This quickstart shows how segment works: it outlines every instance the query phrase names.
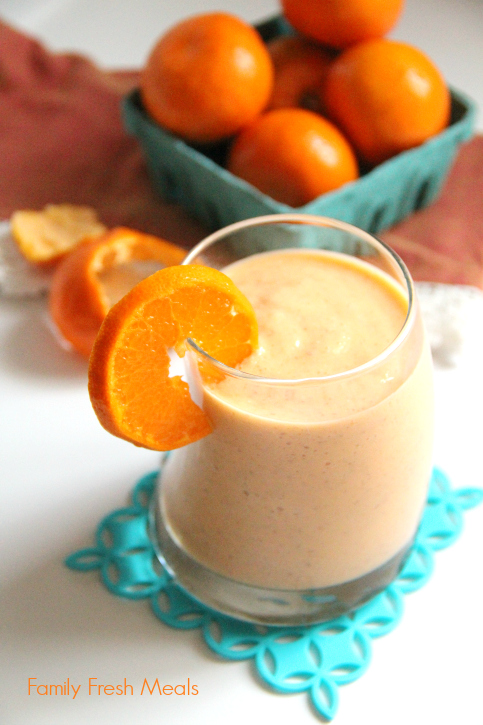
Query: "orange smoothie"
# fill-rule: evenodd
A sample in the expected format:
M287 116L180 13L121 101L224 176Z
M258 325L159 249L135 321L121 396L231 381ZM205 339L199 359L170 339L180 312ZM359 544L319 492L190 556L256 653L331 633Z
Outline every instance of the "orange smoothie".
M407 294L394 278L360 259L328 251L289 249L250 256L224 269L251 302L259 322L260 346L240 367L252 376L226 376L224 380L202 385L200 402L213 424L213 432L205 438L171 454L163 470L161 500L164 519L172 536L191 557L213 571L240 582L266 588L298 590L328 587L357 579L379 568L409 546L414 537L426 498L432 462L433 406L431 357L420 320L416 319L406 338L394 345L391 354L385 354L404 326L408 308Z

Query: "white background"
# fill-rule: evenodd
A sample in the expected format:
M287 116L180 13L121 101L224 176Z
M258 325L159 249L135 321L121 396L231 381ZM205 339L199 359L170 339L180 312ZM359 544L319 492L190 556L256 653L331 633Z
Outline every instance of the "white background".
M117 440L103 431L90 408L86 388L86 363L60 349L46 326L45 301L0 301L0 418L3 602L0 621L4 632L0 682L4 725L158 724L235 725L248 722L317 723L305 694L288 696L274 694L259 684L250 663L220 661L204 646L200 632L171 630L156 620L147 603L126 601L110 595L99 581L97 573L79 574L65 569L62 559L76 548L92 545L94 528L102 516L123 504L136 479L157 466L158 455ZM373 663L361 680L341 689L336 725L455 725L483 725L483 649L482 600L483 506L466 514L465 530L457 544L437 556L434 576L425 588L407 597L403 622L392 634L374 642ZM274 0L222 0L218 3L185 0L0 0L0 16L45 41L53 49L81 50L105 67L130 67L142 65L155 39L173 22L191 13L213 9L233 11L252 23L279 11ZM483 107L483 3L479 0L410 0L393 36L418 45L435 60L451 84L469 94ZM483 353L474 336L456 368L436 369L437 423L435 462L449 474L455 487L482 486ZM138 693L144 677L171 685L189 681L200 689L197 697L86 696L88 677L97 677L99 683L117 685L126 677ZM78 698L27 696L27 677L37 677L38 684L83 683ZM483 337L483 330L475 328L473 335Z

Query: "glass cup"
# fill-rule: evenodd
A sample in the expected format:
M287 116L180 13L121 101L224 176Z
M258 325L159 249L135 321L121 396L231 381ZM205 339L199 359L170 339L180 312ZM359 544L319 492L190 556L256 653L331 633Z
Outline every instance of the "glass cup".
M323 249L363 261L389 277L407 304L407 316L395 339L375 358L355 368L316 378L280 379L264 378L225 366L188 340L185 366L191 394L210 419L214 430L208 437L169 453L164 460L152 509L151 525L157 553L162 563L185 590L202 603L224 613L250 622L273 625L295 625L331 619L368 601L398 576L411 548L425 504L432 466L433 396L431 357L410 275L403 262L389 247L369 234L343 222L314 216L287 214L250 219L232 225L209 236L189 253L183 264L204 264L220 269L256 253L289 248ZM370 334L371 317L363 322Z

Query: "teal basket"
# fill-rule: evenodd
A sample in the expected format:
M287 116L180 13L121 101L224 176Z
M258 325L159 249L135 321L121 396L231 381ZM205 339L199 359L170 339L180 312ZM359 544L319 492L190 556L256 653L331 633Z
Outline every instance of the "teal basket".
M178 202L212 231L243 219L269 214L293 212L294 208L274 200L222 167L228 147L227 143L201 147L195 147L164 130L151 119L143 108L138 90L126 97L123 104L124 122L129 133L137 138L144 152L155 188L165 200ZM332 217L352 224L371 233L390 227L413 212L429 204L438 194L459 145L472 136L476 118L476 106L473 101L458 91L451 89L451 121L446 129L420 146L400 154L381 164L358 179L322 196L295 210L296 212ZM273 19L257 27L265 40L286 31L283 22Z

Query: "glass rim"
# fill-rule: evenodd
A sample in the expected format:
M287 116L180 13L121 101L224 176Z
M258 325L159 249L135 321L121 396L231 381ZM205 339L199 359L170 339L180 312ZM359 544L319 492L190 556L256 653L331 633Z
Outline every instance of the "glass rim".
M352 234L380 249L390 261L394 262L402 274L407 287L408 299L408 309L403 325L394 340L377 356L357 367L331 375L300 378L275 378L260 376L230 367L210 355L189 337L187 341L188 345L222 373L248 382L272 385L294 386L332 382L366 373L375 368L397 350L407 338L413 326L415 317L415 301L414 284L408 269L398 254L381 239L349 223L328 217L296 213L284 213L252 217L226 226L210 234L191 249L183 260L182 265L193 264L192 260L213 244L245 228L275 224L301 224L338 229Z

